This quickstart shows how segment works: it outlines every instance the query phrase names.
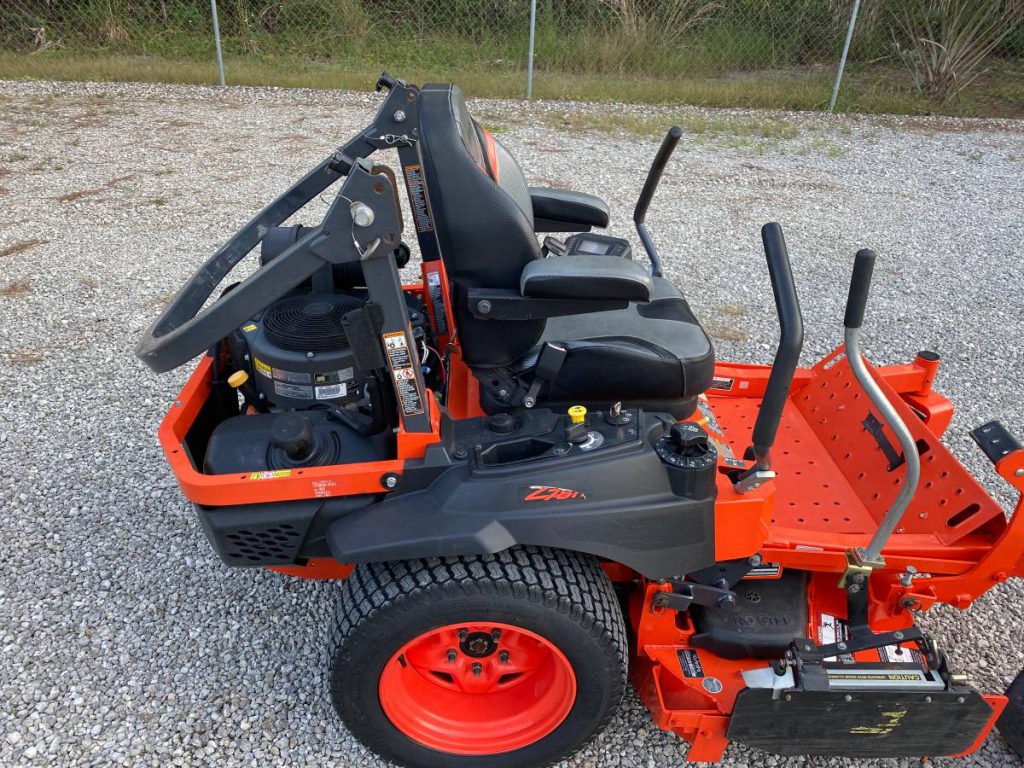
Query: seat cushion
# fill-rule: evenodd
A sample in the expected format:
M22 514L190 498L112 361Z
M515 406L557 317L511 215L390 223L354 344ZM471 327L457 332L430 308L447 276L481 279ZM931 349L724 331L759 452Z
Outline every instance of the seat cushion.
M539 393L539 402L548 405L579 402L600 404L621 401L627 405L664 408L674 413L680 410L692 411L693 398L707 389L713 377L714 355L712 344L677 287L667 280L655 278L652 302L634 303L625 309L548 319L541 342L560 343L568 353L555 381L545 385ZM525 376L536 363L540 348L539 344L514 367Z

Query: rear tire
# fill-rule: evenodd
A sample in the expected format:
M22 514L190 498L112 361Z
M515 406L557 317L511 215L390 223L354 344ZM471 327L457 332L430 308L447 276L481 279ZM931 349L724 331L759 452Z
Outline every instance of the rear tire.
M353 735L384 758L415 768L522 768L549 764L578 749L606 725L623 696L627 673L626 628L613 587L595 557L565 551L525 546L487 556L404 561L358 566L342 587L332 637L330 685L334 706Z
M1007 689L1006 694L1008 701L1007 705L997 722L996 726L1003 737L1018 756L1024 758L1024 670L1015 679Z

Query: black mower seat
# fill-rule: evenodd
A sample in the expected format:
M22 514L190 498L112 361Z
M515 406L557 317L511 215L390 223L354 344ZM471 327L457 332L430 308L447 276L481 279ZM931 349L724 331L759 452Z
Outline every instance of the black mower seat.
M476 289L520 292L525 266L542 258L530 190L520 166L506 148L470 117L460 90L455 85L426 85L419 98L419 150L438 247L449 279L463 357L480 382L484 410L493 411L520 405L514 399L533 383L536 364L546 341L568 350L553 380L545 381L537 394L537 404L555 406L580 403L594 406L614 402L667 411L681 419L693 412L697 396L709 387L715 365L712 345L677 287L667 280L655 278L649 302L633 302L624 309L524 320L498 320L477 316L470 310L469 293Z
M548 319L540 343L514 367L529 371L535 364L543 342L557 343L567 348L568 353L556 379L542 389L539 401L549 405L570 405L582 400L596 404L609 404L616 401L653 410L665 410L681 418L692 413L696 396L708 389L713 376L714 354L712 345L679 289L667 279L654 278L655 290L650 303L633 303L625 309Z

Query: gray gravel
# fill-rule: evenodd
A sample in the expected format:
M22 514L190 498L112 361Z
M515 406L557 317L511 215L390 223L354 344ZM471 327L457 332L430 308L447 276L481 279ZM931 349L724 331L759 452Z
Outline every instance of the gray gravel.
M0 258L0 286L21 285L0 299L0 541L0 765L378 765L337 723L325 692L326 632L335 587L224 567L213 555L163 461L154 430L187 372L154 377L135 361L130 348L171 291L246 218L368 119L377 98L356 93L103 84L0 83L0 251L28 240L44 241ZM967 428L995 415L1024 437L1023 292L1020 271L1024 246L1024 137L1020 124L921 119L863 118L560 104L486 101L472 105L519 157L533 183L562 182L607 196L621 234L658 137L558 128L559 124L600 126L613 114L630 125L679 118L702 132L685 136L648 218L671 271L716 337L720 358L768 362L775 343L775 319L757 228L771 218L784 224L806 313L808 363L838 343L845 286L855 249L870 245L881 252L866 334L866 350L877 362L899 362L930 346L946 355L939 384L960 406L947 442L1007 505L1014 501L966 437ZM1024 613L1020 583L1000 585L968 611L936 610L924 620L975 681L1000 689L1021 669ZM633 696L606 732L567 766L678 766L686 745L655 728ZM992 737L968 765L1018 765L999 737ZM734 747L727 753L730 766L801 764Z

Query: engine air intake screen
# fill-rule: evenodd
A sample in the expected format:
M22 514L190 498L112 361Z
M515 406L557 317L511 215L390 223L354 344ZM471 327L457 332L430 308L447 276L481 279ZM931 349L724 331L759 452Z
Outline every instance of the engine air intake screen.
M280 301L268 309L263 319L263 325L268 340L281 348L296 351L324 351L341 349L348 346L347 339L342 323L343 316L364 304L362 300L356 297L343 295L323 295L311 300L309 296L301 296Z

